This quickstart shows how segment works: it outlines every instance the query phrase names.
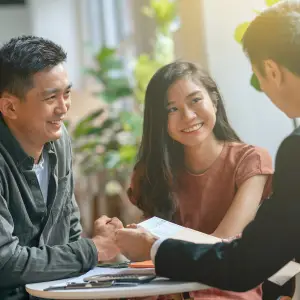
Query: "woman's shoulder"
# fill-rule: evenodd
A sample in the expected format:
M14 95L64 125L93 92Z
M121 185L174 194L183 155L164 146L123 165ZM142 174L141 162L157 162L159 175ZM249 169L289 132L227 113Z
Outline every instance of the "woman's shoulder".
M271 156L268 151L268 150L262 147L244 143L242 142L231 142L227 143L227 156L231 157L232 158L236 161L241 161L247 158L252 158L257 160L258 159L262 161L267 161L267 162L272 164L272 160Z
M128 189L127 190L127 194L130 201L135 205L137 204L138 199L140 196L140 191L141 181L145 174L145 168L143 164L141 163L137 163L134 167L131 176L130 184Z
M227 159L234 165L235 174L237 182L241 183L252 176L257 175L272 175L274 170L273 169L273 164L272 159L268 151L262 147L252 145L244 143L228 143Z

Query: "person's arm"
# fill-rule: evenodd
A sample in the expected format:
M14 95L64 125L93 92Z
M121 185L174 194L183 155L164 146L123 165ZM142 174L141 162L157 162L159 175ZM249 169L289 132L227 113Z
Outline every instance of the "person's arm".
M299 182L300 174L300 136L292 135L285 140L280 147L277 156L275 173L273 183L274 192L271 199L265 201L260 208L255 219L246 227L241 238L230 243L221 243L214 245L201 245L170 239L162 242L155 256L155 266L157 275L180 280L198 281L217 288L242 292L253 288L271 276L287 263L300 253L300 243L299 239L300 233L300 186Z
M73 155L71 139L70 138L65 127L65 133L68 138L68 148L69 156L67 156L68 162L68 167L70 174L71 172L70 181L71 181L70 186L71 208L70 225L69 238L69 242L77 241L81 237L82 231L82 227L80 221L80 213L78 205L75 198L74 189L75 183L74 185L73 164Z
M51 280L78 275L81 272L85 272L97 264L97 250L92 240L86 239L82 239L65 245L36 247L28 247L19 245L19 241L17 237L13 235L14 227L13 220L8 208L8 204L1 193L1 185L0 188L0 268L0 289L14 287L33 282L38 282Z
M70 186L71 206L70 226L69 235L69 242L73 242L79 240L81 236L82 231L82 227L80 221L80 213L78 205L75 198L74 189L74 178L73 174L72 161L71 163L70 170L71 174L70 178L71 182Z
M267 175L257 175L248 179L239 187L232 203L221 222L217 228L212 235L222 238L230 238L236 236L241 233L249 222L253 220L257 211L259 205L261 201L263 193L268 177Z
M72 208L71 212L70 225L69 242L71 242L79 240L81 236L82 231L82 227L80 221L80 215L79 208L76 202L74 194L73 195L71 201Z

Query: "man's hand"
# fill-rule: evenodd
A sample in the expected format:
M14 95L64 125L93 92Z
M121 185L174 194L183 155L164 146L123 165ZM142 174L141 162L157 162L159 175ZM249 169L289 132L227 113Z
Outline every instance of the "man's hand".
M116 243L122 254L132 261L142 261L151 260L150 253L152 246L157 239L150 233L142 228L131 229L135 226L130 226L130 229L121 229L117 231L116 236Z
M98 261L107 261L113 259L120 252L117 246L115 241L115 237L116 231L123 228L122 222L117 218L109 218L106 216L102 216L94 222L94 236L92 239L97 249L98 253Z

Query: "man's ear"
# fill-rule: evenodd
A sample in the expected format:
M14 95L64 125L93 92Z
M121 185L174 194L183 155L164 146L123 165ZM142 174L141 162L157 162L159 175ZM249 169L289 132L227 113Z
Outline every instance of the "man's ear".
M268 80L270 80L275 83L276 86L279 87L281 86L284 80L284 74L280 66L274 61L270 59L264 61L265 76L266 76Z
M6 117L9 119L16 119L17 117L17 111L18 105L20 100L16 97L6 92L4 92L0 98L0 111L4 117Z

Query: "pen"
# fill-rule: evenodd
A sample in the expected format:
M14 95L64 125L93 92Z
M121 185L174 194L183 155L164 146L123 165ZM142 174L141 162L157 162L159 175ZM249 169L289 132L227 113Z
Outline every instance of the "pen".
M105 282L100 282L102 283L94 282L77 283L75 282L68 282L64 285L57 285L51 286L45 289L44 290L44 291L57 290L76 289L83 289L103 287L108 287L112 286L113 282L114 281L107 281Z
M101 288L118 287L131 287L139 285L137 284L139 283L125 282L117 282L113 280L114 281L97 282L77 283L71 282L66 284L62 286L51 286L47 288L44 289L44 291L64 290L75 289L82 289Z
M99 267L106 268L110 267L108 268L127 268L129 266L129 262L122 262L118 263L101 263L97 265Z

